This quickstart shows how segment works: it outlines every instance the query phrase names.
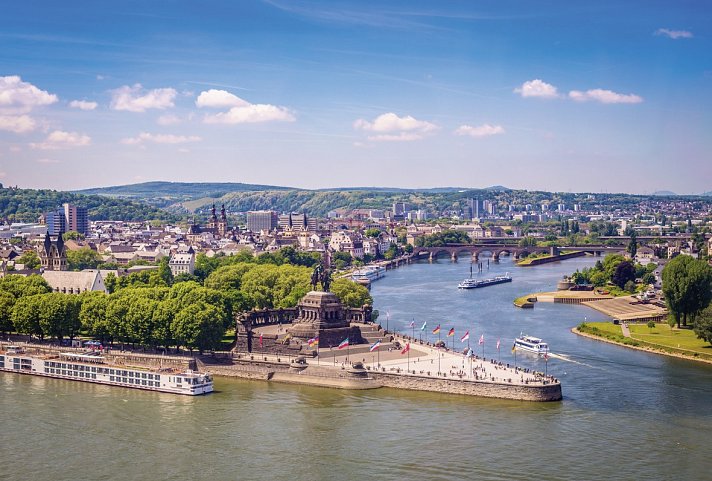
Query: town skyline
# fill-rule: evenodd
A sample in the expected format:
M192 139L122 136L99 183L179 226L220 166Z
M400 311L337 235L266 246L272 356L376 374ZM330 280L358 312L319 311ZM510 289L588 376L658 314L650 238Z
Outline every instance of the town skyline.
M482 6L459 2L441 4L384 2L369 6L354 2L213 2L205 7L177 0L169 5L129 3L107 7L91 3L8 5L1 21L0 74L0 183L28 188L75 190L158 180L180 182L232 181L309 189L365 186L413 189L440 187L483 188L494 185L554 192L599 192L700 194L712 190L710 101L709 28L712 9L697 5L601 2L592 7L567 4Z

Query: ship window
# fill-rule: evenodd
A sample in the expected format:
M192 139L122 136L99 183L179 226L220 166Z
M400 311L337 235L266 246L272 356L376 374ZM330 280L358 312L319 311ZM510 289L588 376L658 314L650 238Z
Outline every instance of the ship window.
M113 382L114 380L114 376L110 376L110 381Z
M147 377L147 374L146 373L142 373L142 376L140 376L144 379L148 378Z

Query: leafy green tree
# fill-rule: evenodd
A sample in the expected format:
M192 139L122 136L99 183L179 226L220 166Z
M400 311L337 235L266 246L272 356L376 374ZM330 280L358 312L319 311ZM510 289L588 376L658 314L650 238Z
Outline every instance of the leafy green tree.
M189 305L177 313L172 324L172 328L177 344L201 351L215 348L221 340L225 332L225 313L221 313L215 306L200 303Z
M688 317L693 317L708 306L712 298L712 268L706 262L694 259L690 256L680 255L669 261L662 273L664 295L669 309L675 318L679 329L681 320L686 327Z
M635 259L637 252L637 237L635 231L630 232L630 240L626 250L629 254L632 259Z
M0 333L6 333L12 331L14 327L12 321L12 313L16 300L15 296L9 292L0 290Z
M13 308L12 315L12 321L16 331L21 334L34 335L43 338L43 332L40 323L39 311L42 301L40 293L35 295L22 297L17 300Z
M537 245L537 241L534 237L528 236L524 236L526 237L521 238L519 242L518 243L519 247L526 247L535 246Z
M377 228L370 228L365 231L365 236L371 238L376 238L381 234L381 230Z
M103 343L111 337L111 327L108 323L106 313L107 306L109 301L109 296L103 292L97 291L87 291L80 294L81 306L79 313L79 318L82 328L91 336L98 339Z
M213 271L205 280L204 285L209 288L219 290L231 290L229 289L239 290L241 286L243 276L258 265L250 263L237 263L239 264L230 265L221 267Z
M695 318L693 325L693 329L698 338L702 339L712 345L712 304L701 311Z
M98 265L102 262L102 258L100 254L88 247L84 247L79 249L67 251L67 261L69 270L78 271L86 269L96 269Z
M373 304L373 301L368 289L361 285L348 279L342 278L334 279L330 289L341 301L346 306L359 308L366 304Z
M74 313L69 310L69 297L65 294L54 292L42 295L41 296L38 312L40 329L41 329L44 337L53 337L61 340L65 334L65 327L73 325L73 319L69 319Z
M109 272L104 279L104 284L109 294L115 292L117 286L117 282L118 280L116 276L113 272Z
M158 276L162 279L166 286L171 286L174 280L172 272L169 265L170 258L167 256L160 259L159 263Z
M64 235L62 236L64 241L71 240L81 240L85 239L85 235L80 233L76 231L68 231L62 234Z
M628 282L633 282L635 279L635 267L631 261L626 260L617 264L612 276L611 275L611 280L614 284L623 289Z
M41 263L40 259L38 255L34 250L24 252L20 257L18 257L15 262L18 264L23 264L26 269L37 269L40 267Z
M632 294L636 292L636 285L632 280L631 282L630 280L626 282L623 288L626 291Z

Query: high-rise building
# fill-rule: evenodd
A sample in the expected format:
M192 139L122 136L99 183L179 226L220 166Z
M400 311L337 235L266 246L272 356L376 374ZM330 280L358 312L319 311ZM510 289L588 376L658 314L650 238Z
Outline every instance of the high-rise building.
M89 231L89 225L87 211L86 207L77 206L72 204L63 203L66 226L66 231L75 231L81 233L79 234L87 235Z
M395 202L392 207L392 211L395 216L403 216L407 213L408 209L408 204L404 202Z
M469 219L477 219L483 217L484 215L483 201L478 198L471 198L467 200L467 206L469 209Z
M265 210L261 211L251 211L247 212L247 229L252 232L267 231L272 231L278 227L278 213L270 210Z
M280 229L285 230L308 230L309 224L308 219L306 213L291 213L287 214L279 215L278 221L278 225Z
M45 218L49 235L57 236L67 231L66 220L64 212L62 209L60 209L45 214Z

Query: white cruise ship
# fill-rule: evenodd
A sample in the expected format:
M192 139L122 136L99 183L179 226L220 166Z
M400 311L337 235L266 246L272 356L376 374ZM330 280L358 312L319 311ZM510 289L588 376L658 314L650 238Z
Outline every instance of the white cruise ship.
M211 375L189 371L180 372L172 369L162 369L154 370L104 364L105 360L101 355L90 353L65 353L42 355L30 355L25 353L23 349L17 346L7 346L4 350L0 348L0 371L4 371L86 382L186 395L199 395L213 392L213 383Z
M357 281L370 281L374 280L379 279L385 276L386 269L381 266L369 266L358 270L354 271L351 275L352 280Z

